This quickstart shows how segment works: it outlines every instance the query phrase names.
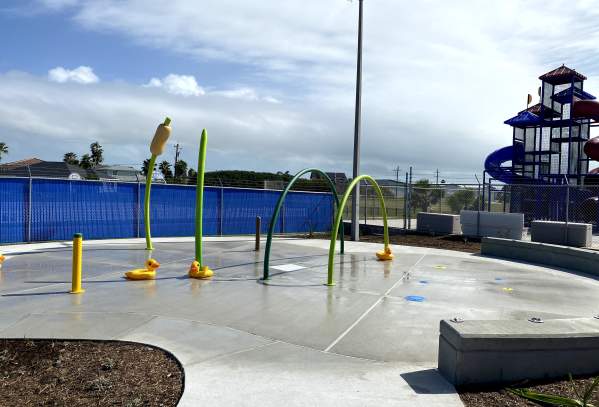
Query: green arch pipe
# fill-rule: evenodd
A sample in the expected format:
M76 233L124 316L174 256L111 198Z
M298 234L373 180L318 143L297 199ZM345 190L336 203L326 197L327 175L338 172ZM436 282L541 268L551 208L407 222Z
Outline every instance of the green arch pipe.
M203 265L202 252L203 220L203 207L204 185L205 164L206 158L207 134L206 129L203 129L201 136L198 158L198 166L196 192L195 223L195 259L200 265L200 269Z
M322 176L326 181L333 195L338 212L339 210L339 199L336 190L335 185L325 172L316 168L307 168L298 172L283 191L278 200L270 223L268 232L264 258L264 265L263 280L269 280L269 265L270 253L272 242L272 238L279 214L281 208L288 193L292 187L301 177L307 173L315 172ZM344 254L344 227L341 221L341 225L337 225L335 231L336 231L341 227L341 254ZM342 216L338 218L342 220ZM338 236L336 232L334 236Z
M328 259L328 276L326 285L331 286L335 284L333 279L334 267L334 254L338 227L342 220L342 214L350 195L357 184L362 180L366 180L374 187L380 204L383 216L384 228L384 246L387 250L389 243L388 227L387 218L387 213L382 192L376 181L370 175L362 175L355 178L348 186L339 206L331 234L331 238Z

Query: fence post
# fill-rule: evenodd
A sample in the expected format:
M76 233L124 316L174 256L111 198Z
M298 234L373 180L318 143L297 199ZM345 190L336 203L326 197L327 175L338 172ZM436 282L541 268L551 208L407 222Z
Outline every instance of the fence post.
M29 173L29 186L28 190L27 221L27 242L31 243L32 215L32 180L31 173ZM29 169L29 165L27 168Z
M367 224L367 219L368 201L368 185L366 185L365 188L365 195L364 214L364 224Z
M137 225L136 233L136 237L140 239L140 230L141 226L140 221L140 204L141 206L140 200L141 188L141 184L138 177L137 189L137 193L136 214L136 227Z
M222 182L220 178L218 178L218 179L220 186L220 191L219 214L219 232L220 236L223 236L223 228L224 208L224 190Z
M405 231L408 227L408 174L406 171L406 182L404 183L403 194L403 227Z
M566 178L566 204L565 225L565 245L569 246L568 241L568 233L569 213L570 193L570 186L568 182L568 179Z
M256 219L256 225L255 244L255 251L259 251L260 249L260 245L261 225L261 217L257 216Z
M281 233L284 234L285 232L285 221L286 213L285 206L286 208L286 203L284 202L281 208Z
M412 201L412 177L413 173L412 170L412 166L410 166L409 172L409 176L408 203L408 229L411 229L411 221Z

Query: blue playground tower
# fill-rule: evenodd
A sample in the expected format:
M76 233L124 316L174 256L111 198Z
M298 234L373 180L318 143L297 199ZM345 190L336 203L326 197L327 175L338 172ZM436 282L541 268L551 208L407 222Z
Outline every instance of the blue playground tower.
M566 184L582 185L589 169L589 160L583 149L590 136L590 118L574 118L571 114L573 103L582 100L595 100L594 96L584 91L585 76L565 66L561 66L539 77L541 84L539 91L540 99L539 103L520 112L503 123L513 127L513 140L512 145L496 151L487 157L484 168L491 177L507 184ZM502 165L511 161L511 167Z
M527 108L504 122L513 128L512 145L500 149L489 155L485 161L485 169L490 178L511 185L510 212L524 212L527 218L563 219L565 199L561 189L541 187L559 184L564 184L580 186L597 183L597 175L594 170L589 175L589 161L598 159L597 150L599 140L594 139L590 140L590 129L599 118L599 104L594 96L584 90L584 82L587 77L563 65L539 77L541 84L539 88L539 103ZM583 201L594 195L590 190L570 198ZM539 188L519 188L520 185L535 185Z

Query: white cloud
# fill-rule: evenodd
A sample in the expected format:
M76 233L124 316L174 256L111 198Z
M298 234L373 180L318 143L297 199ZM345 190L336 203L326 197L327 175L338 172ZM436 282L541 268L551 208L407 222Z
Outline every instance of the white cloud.
M169 74L162 79L155 78L151 78L149 82L144 86L162 88L168 92L175 95L190 96L199 96L205 94L205 90L199 86L194 76L186 75Z
M80 66L72 70L67 69L62 67L57 67L52 69L48 71L48 79L51 81L60 83L73 82L83 84L88 84L95 83L99 82L99 78L95 75L92 68L87 66Z
M256 101L260 100L268 102L277 104L281 103L281 101L272 96L260 96L257 90L249 87L242 87L238 88L224 90L214 90L210 92L210 94L223 96L228 98L248 100L251 101Z

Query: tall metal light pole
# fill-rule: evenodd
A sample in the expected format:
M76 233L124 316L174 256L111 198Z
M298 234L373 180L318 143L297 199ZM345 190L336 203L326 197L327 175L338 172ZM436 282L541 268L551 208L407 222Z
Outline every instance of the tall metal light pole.
M361 113L362 61L362 40L363 18L363 0L359 0L358 42L357 59L356 95L355 108L354 144L353 155L353 180L359 176L360 158ZM351 237L353 241L359 241L359 211L360 187L359 182L354 189L352 201L352 218Z

